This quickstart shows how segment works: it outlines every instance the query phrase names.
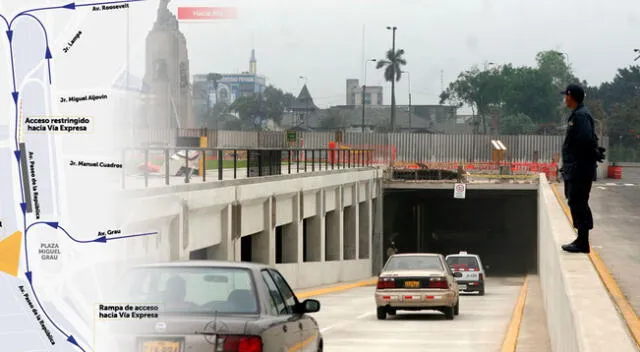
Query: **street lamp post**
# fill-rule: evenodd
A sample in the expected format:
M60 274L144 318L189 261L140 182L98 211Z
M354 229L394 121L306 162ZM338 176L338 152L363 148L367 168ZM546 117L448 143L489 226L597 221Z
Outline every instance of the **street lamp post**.
M393 133L395 130L395 78L396 74L395 69L395 62L392 62L392 78L391 82L392 98L391 122L391 129ZM395 56L395 38L397 27L395 26L392 27L390 26L385 27L389 30L392 30L392 55Z
M366 75L367 69L367 63L371 62L375 62L378 60L376 59L370 59L365 62L364 70L364 74L362 90L362 98L361 96L362 104L362 124L361 128L363 133L365 132L365 99L366 85L367 73Z
M410 72L408 71L402 71L400 72L405 73L407 74L408 82L408 91L409 107L408 111L409 117L409 129L411 129L412 122L411 99L411 89Z

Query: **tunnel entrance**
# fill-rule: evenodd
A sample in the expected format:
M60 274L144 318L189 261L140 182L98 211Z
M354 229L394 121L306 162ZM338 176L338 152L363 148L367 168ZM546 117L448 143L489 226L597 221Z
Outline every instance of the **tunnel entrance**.
M385 189L384 194L384 228L383 259L387 259L386 251L393 240L399 253L422 252L434 252L446 255L466 251L480 256L488 276L518 276L537 271L537 190L467 190L466 199L454 199L452 189Z

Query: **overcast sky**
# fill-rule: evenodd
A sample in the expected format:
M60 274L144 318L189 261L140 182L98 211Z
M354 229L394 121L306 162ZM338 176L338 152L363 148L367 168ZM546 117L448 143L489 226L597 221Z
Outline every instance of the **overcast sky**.
M251 49L255 47L259 73L267 77L268 83L297 95L304 81L298 76L304 76L317 105L324 107L345 103L345 79L363 77L363 58L381 58L391 46L392 35L385 26L397 26L396 47L404 49L408 63L405 69L411 73L412 104L434 104L438 102L442 70L445 86L463 70L487 62L533 65L535 55L538 51L553 49L566 52L576 74L592 84L612 80L617 68L633 64L635 47L640 47L640 2L636 0L615 0L615 6L603 0L459 0L455 1L435 0L221 0L214 2L172 0L169 6L173 12L179 6L232 6L238 9L236 19L203 23L181 23L181 30L187 36L191 74L214 72L237 73L247 70ZM367 73L367 84L385 85L385 103L390 102L390 85L382 81L382 72L369 63ZM136 15L134 20L136 33L146 35L154 19ZM397 85L397 103L406 104L408 100L408 81L404 78ZM144 4L146 13L156 13L158 0ZM134 71L142 71L139 62Z

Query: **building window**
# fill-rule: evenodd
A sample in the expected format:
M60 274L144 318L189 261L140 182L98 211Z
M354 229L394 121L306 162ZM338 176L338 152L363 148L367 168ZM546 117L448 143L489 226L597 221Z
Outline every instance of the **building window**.
M383 103L382 94L377 94L377 105L382 105Z
M371 105L371 93L365 93L365 105Z

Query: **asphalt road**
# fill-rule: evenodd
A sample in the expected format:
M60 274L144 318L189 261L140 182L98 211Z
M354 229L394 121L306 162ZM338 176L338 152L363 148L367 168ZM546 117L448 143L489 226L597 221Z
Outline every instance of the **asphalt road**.
M452 321L445 320L444 315L438 312L407 312L399 311L397 316L389 317L385 320L377 320L375 312L374 287L362 287L342 292L314 297L320 300L322 306L320 312L314 314L319 323L327 351L371 351L444 351L455 352L459 351L492 352L500 350L523 281L522 278L488 278L485 297L474 294L462 295L460 305L460 314Z
M602 179L596 182L592 190L590 203L594 217L594 229L591 236L591 244L598 252L616 280L637 314L640 314L640 168L623 168L623 180Z

